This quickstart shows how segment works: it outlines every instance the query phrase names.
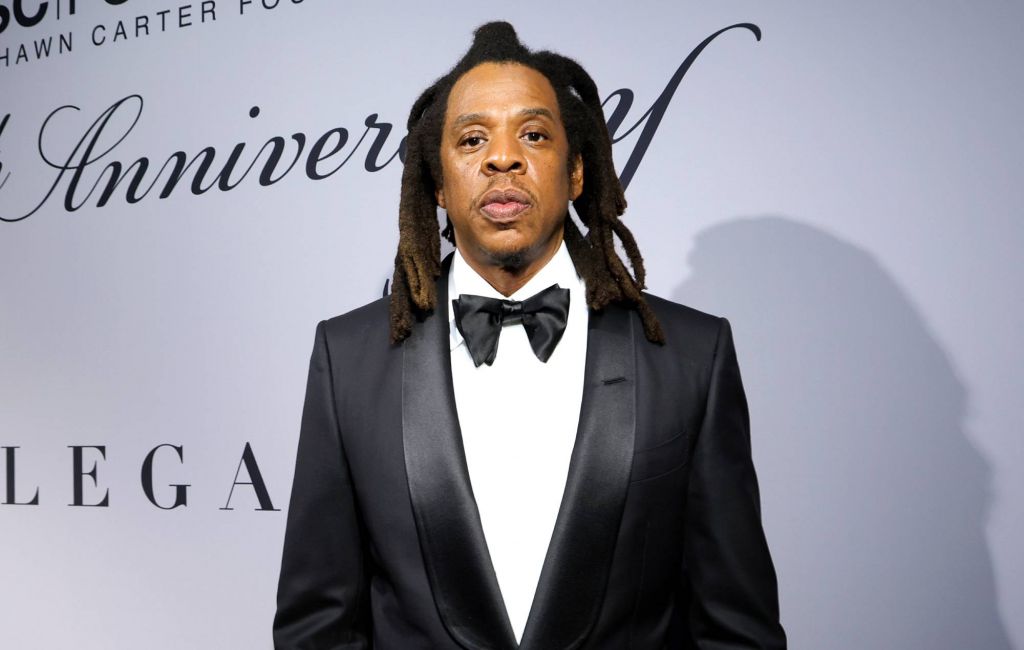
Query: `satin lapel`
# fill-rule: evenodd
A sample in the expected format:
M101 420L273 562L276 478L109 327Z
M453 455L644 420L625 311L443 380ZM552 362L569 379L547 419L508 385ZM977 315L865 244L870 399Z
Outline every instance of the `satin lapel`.
M413 327L412 335L403 343L403 389L402 397L404 450L409 489L423 557L437 607L444 624L454 639L469 650L491 649L503 650L517 647L487 547L471 485L456 409L449 352L449 327L447 317L447 276L451 261L450 255L444 262L438 288L438 306L434 313Z
M520 647L524 650L558 649L570 650L582 644L598 616L603 599L627 491L634 447L636 379L632 321L627 308L611 305L600 312L590 312L584 386L579 424L561 505Z

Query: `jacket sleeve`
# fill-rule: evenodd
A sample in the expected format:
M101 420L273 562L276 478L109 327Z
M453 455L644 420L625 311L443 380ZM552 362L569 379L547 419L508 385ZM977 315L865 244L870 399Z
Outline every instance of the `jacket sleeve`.
M308 376L277 596L277 609L273 624L274 647L278 650L352 650L372 647L367 566L361 539L361 528L335 407L333 379L324 322L320 322L317 327Z
M712 365L705 413L692 456L685 535L685 571L691 584L690 627L696 647L702 650L748 649L780 650L786 648L786 636L780 624L776 576L762 527L758 487L751 454L748 410L729 323L722 317Z

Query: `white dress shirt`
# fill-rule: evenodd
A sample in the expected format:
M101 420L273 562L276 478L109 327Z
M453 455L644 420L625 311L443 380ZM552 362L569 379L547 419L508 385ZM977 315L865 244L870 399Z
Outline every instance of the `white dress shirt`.
M450 354L456 405L472 487L492 563L517 641L521 640L560 505L577 430L583 391L588 325L585 288L562 241L557 252L540 271L508 299L521 301L554 284L570 290L569 312L565 332L546 364L536 357L521 323L503 326L494 364L475 366L468 349L455 324L450 302L447 306L450 328ZM507 299L480 277L456 249L447 283L450 300L462 293Z

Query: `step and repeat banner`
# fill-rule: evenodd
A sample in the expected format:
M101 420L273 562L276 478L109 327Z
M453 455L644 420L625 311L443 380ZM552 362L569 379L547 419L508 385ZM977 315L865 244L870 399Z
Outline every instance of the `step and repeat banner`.
M646 258L651 292L731 319L749 400L766 531L778 571L783 621L794 648L1000 650L1024 646L1024 413L1024 306L1021 302L1024 186L1022 5L1008 2L846 3L715 1L640 4L527 2L501 8L452 2L359 4L321 0L48 0L0 0L0 648L24 649L268 649L307 366L316 323L382 296L394 257L405 120L415 96L461 57L479 23L507 18L529 47L553 49L580 60L599 84L629 205L626 217Z

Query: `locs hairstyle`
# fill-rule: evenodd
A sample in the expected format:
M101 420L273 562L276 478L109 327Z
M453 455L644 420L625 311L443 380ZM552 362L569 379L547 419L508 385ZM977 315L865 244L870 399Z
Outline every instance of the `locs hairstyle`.
M613 301L626 302L640 314L647 340L664 343L662 328L641 293L645 286L645 268L634 237L620 219L627 203L613 164L610 140L595 82L575 60L547 51L532 52L521 44L512 26L506 22L492 22L477 28L471 48L455 66L420 95L410 111L399 213L399 241L390 300L390 339L397 344L410 335L415 320L434 310L436 301L436 279L440 274L440 234L455 243L451 223L439 233L435 188L441 183L440 141L449 94L457 79L477 65L486 62L522 63L544 75L554 88L569 144L566 173L570 172L575 155L582 156L584 175L582 194L572 202L578 216L588 231L584 237L567 211L564 223L564 241L577 270L585 281L588 305L597 311ZM635 275L630 274L615 250L613 237L618 236Z

